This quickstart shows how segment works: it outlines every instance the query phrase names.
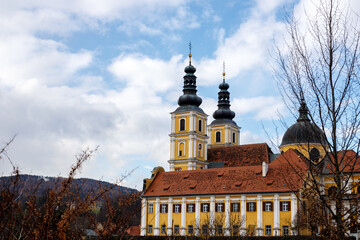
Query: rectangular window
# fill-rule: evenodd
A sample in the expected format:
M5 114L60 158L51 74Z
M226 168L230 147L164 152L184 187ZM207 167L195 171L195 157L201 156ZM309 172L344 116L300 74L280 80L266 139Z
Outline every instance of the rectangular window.
M188 234L191 235L193 234L193 225L188 225Z
M161 234L166 234L166 225L161 225Z
M256 210L256 202L248 202L247 205L247 211L250 212L255 212Z
M216 212L224 212L224 204L222 203L216 203Z
M231 203L231 211L234 212L239 212L240 210L240 204L238 203Z
M265 235L271 235L271 225L265 225Z
M173 208L173 212L176 213L180 213L181 211L181 205L179 204L174 204Z
M222 235L223 234L223 230L222 225L217 225L216 227L216 231L217 235Z
M166 204L160 204L160 212L163 213L167 213L168 211L168 205Z
M188 213L192 213L195 212L195 204L187 204L187 211Z
M247 232L247 236L255 236L255 225L248 225Z
M208 226L207 225L203 225L202 228L202 233L203 235L207 235L208 233Z
M269 212L273 211L272 202L268 201L264 202L263 203L263 211L268 212Z
M154 211L154 205L153 204L149 204L148 207L148 213L153 213Z
M234 236L238 236L239 234L239 225L233 225L233 234Z
M236 143L236 134L234 131L232 134L232 139L233 143Z
M204 212L209 212L209 204L207 203L202 203L201 206L201 211Z
M198 131L201 132L202 132L202 120L199 120L198 123Z
M177 235L179 234L179 225L174 225L174 234Z
M289 234L289 226L288 225L284 225L282 226L283 232L283 236L288 236Z
M148 225L148 233L151 233L149 234L153 233L153 226L152 225Z
M290 202L288 201L281 201L280 204L280 211L288 211L292 210L290 208Z

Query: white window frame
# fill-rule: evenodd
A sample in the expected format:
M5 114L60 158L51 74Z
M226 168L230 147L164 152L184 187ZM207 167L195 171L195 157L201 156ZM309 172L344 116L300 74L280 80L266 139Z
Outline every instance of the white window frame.
M233 212L239 212L240 206L240 204L238 203L233 203L233 210L232 208Z
M161 234L166 234L166 225L164 224L162 225L161 226Z
M148 213L153 213L154 211L154 205L153 204L149 204L148 209Z
M287 225L283 225L282 228L283 232L282 230L283 234L283 236L288 236L289 234L289 226Z
M255 212L256 211L255 206L255 202L249 202L249 212Z
M209 204L208 203L204 203L203 205L202 212L209 212Z
M174 213L180 213L180 204L174 204Z
M264 211L267 212L271 212L271 202L265 202L265 207Z
M217 206L217 212L223 212L224 210L224 203L218 203Z
M282 204L282 211L286 211L285 212L289 211L289 202L287 201L283 201Z
M221 131L216 131L215 134L215 141L216 143L220 143L221 141ZM217 136L218 132L219 134L220 138L219 136L219 141L217 141L218 139L217 140Z
M188 234L192 234L194 233L193 229L194 231L193 226L194 225L188 225Z
M193 203L189 203L187 209L188 207L188 212L190 213L194 213L194 209L195 205Z
M187 131L186 130L186 118L180 118L179 121L179 132ZM181 120L184 120L184 128L182 131L181 126Z
M174 234L177 234L175 235L179 234L179 228L180 230L179 225L174 225Z
M167 204L161 204L161 213L166 213L167 208Z

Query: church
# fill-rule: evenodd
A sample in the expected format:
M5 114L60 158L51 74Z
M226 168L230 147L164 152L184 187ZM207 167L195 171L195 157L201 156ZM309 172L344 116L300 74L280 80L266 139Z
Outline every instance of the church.
M219 87L218 98L218 108L213 114L214 119L209 125L207 119L208 115L200 108L202 100L197 94L195 73L196 69L191 63L191 54L189 54L189 65L185 67L183 93L178 100L178 108L171 113L170 150L169 171L165 171L163 167L157 167L153 169L151 177L144 180L141 213L141 236L172 236L176 235L187 236L205 236L209 235L232 236L240 235L255 236L272 236L295 235L299 233L296 224L299 212L301 197L301 190L304 185L304 180L310 163L317 166L325 165L323 160L327 149L324 133L309 120L308 109L303 98L300 102L298 120L285 132L279 149L281 154L275 154L266 143L240 145L240 128L234 120L235 114L230 108L230 100L229 85L225 80L225 71Z

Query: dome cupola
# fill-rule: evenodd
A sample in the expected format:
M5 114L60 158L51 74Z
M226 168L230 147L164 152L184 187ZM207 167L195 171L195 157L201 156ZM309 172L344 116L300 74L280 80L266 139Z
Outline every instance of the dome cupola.
M302 96L299 111L299 116L296 123L289 127L283 136L280 148L286 145L314 144L326 146L326 137L322 130L313 123L311 122L308 115L309 111L307 106L303 97Z

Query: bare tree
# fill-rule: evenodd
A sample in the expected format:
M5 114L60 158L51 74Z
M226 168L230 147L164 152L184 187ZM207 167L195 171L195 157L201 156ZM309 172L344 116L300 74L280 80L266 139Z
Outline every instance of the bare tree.
M325 224L332 238L342 239L348 230L350 220L354 218L358 209L356 199L351 193L358 183L353 181L353 175L360 173L359 164L360 97L360 84L359 73L360 69L359 50L360 31L356 24L358 19L357 14L352 11L350 6L345 6L341 0L321 0L313 3L316 10L314 14L306 14L306 19L295 19L293 15L288 17L287 28L288 35L285 39L284 47L277 45L275 58L277 62L276 72L280 90L288 107L292 109L306 102L310 109L309 116L315 127L321 129L327 136L319 136L326 152L324 165L320 167L309 163L309 169L306 188L312 193L307 196L318 199L321 206L322 215L328 219ZM325 179L332 181L334 187L329 198L329 186L324 184ZM350 208L352 204L356 208Z

